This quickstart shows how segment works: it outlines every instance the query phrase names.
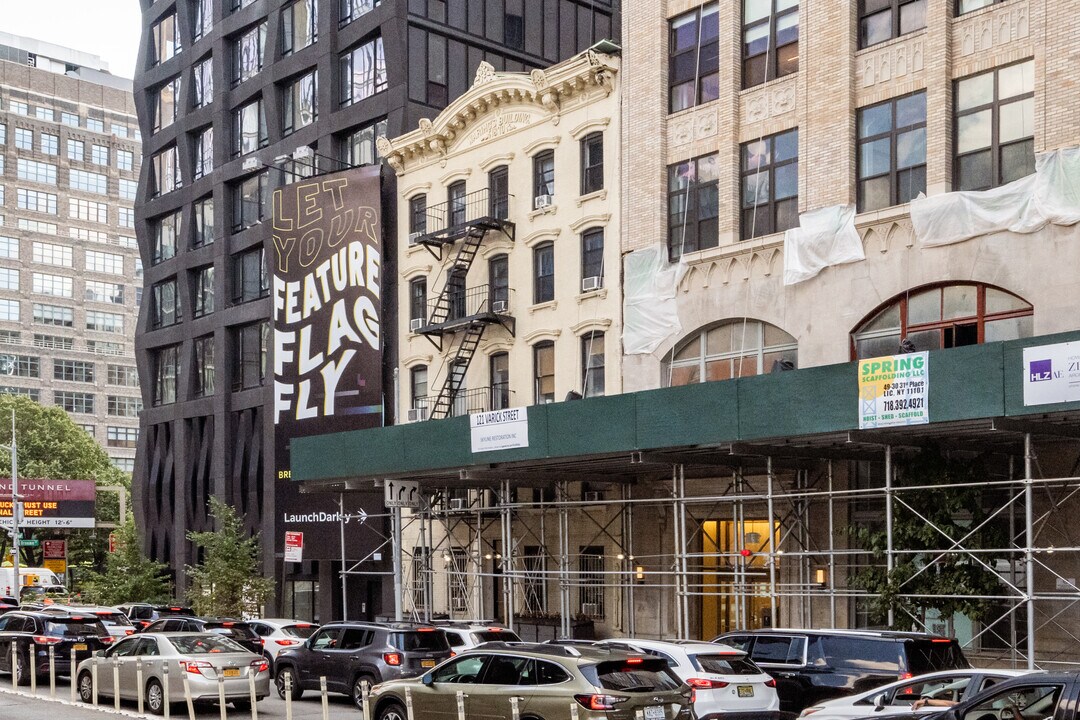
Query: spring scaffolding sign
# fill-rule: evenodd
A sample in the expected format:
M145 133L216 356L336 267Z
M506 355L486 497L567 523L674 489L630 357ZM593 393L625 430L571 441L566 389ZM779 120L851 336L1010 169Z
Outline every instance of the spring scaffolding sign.
M859 429L869 429L924 424L929 423L928 402L928 352L921 352L860 360L858 366L859 400Z

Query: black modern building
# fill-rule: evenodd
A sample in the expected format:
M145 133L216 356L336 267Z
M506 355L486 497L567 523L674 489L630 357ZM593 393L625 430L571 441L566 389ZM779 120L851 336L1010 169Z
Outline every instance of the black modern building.
M604 39L619 40L619 0L143 0L143 31L135 91L145 153L136 212L137 235L145 269L145 291L139 319L137 356L145 406L134 478L135 509L149 555L173 567L179 593L184 591L183 566L195 560L187 532L210 529L208 498L215 496L239 509L250 531L262 533L266 574L279 578L278 613L324 620L343 615L338 548L306 547L304 562L282 567L282 512L335 506L337 498L291 499L304 507L287 507L274 472L272 408L273 373L270 284L264 255L272 189L310 175L379 162L376 137L400 135L468 89L481 60L500 70L523 71L556 63ZM392 424L394 348L394 176L383 167L383 298L385 423ZM390 603L389 590L359 579L348 587L348 617L374 616ZM367 511L381 513L381 498L372 498Z

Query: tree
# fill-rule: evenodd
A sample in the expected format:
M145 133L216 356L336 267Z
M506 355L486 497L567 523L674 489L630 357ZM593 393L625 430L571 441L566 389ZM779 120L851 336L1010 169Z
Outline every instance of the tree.
M190 583L188 598L193 609L200 615L239 617L255 616L269 599L274 589L274 579L262 577L260 544L258 534L245 538L242 520L232 507L212 497L210 501L210 513L218 530L210 532L190 532L188 536L202 560L198 565L185 567Z
M126 602L143 602L156 603L167 602L172 596L171 586L168 577L168 565L150 560L143 554L134 522L130 519L116 529L116 551L108 556L103 572L90 571L84 579L82 586L83 595L89 601L106 605L114 605Z
M851 586L869 591L876 596L870 600L871 624L881 625L886 622L889 609L894 610L894 629L910 629L912 616L925 621L928 611L936 611L943 620L949 620L959 612L976 621L985 621L993 610L992 602L981 598L1001 594L1001 578L991 569L1004 554L977 552L978 560L962 550L950 549L956 543L968 550L984 551L1003 548L1007 538L1000 526L987 520L987 489L978 485L986 476L980 461L945 457L935 448L926 448L901 467L892 484L898 491L893 514L893 546L896 551L892 573L884 566L887 550L887 534L883 527L853 527L850 531L857 547L870 550L878 564L855 573L849 581ZM934 488L903 493L905 487Z

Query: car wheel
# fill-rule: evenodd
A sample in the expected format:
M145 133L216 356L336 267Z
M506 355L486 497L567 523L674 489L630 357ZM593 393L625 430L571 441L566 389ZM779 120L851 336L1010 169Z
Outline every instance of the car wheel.
M377 683L368 676L358 676L353 682L351 695L355 706L362 711L363 709L363 684L368 682L369 690Z
M77 687L80 700L86 703L91 703L93 699L93 680L90 672L84 671L78 676Z
M407 720L405 709L399 704L394 702L388 704L382 708L378 715L378 720Z
M20 686L26 686L30 685L29 651L25 654L17 654L17 661L13 673L15 680L15 685Z
M299 700L304 692L300 686L295 671L291 666L286 666L279 669L275 676L275 684L278 694L281 699L285 699L286 693L286 677L290 678L291 690L291 700Z
M248 700L235 700L231 702L233 706L237 711L245 712L251 710L251 702Z
M148 712L154 715L163 715L166 702L162 685L157 679L152 679L147 683L145 701Z

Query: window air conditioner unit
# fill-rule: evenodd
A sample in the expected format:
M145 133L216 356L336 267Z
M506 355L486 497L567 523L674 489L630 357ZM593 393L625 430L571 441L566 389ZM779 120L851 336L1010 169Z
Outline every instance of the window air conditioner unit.
M426 420L427 418L428 408L414 408L408 410L408 422L417 422Z
M603 493L602 491L585 491L583 494L583 500L587 502L595 502L604 500Z
M505 313L507 310L507 300L497 300L492 302L492 312L497 313Z
M597 290L602 287L602 278L599 276L592 276L590 277L583 278L582 283L582 292L587 292Z
M412 318L409 325L410 332L417 332L424 324L424 318Z
M454 497L449 499L449 509L452 511L460 511L466 509L466 498L458 497Z
M595 617L599 616L599 603L581 603L581 614L591 617Z
M542 209L550 207L554 204L554 199L553 195L539 195L534 198L534 209Z
M425 234L422 232L414 232L409 234L408 239L408 246L414 246L419 244L419 239Z

